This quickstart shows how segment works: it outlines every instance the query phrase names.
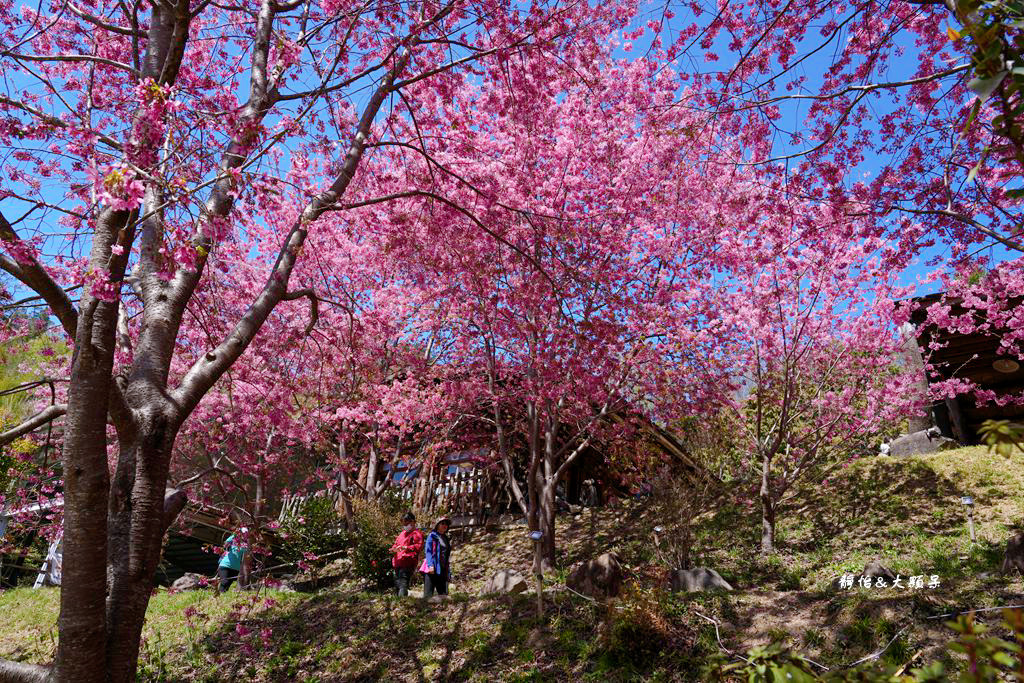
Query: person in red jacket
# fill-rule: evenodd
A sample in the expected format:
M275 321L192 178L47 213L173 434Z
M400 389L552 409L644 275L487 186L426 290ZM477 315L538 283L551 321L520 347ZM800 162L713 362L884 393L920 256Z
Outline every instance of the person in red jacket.
M404 528L399 534L391 548L394 555L392 562L395 574L396 591L398 596L407 596L410 579L416 568L416 562L425 541L422 533L415 525L415 517L412 512L408 510L403 517Z

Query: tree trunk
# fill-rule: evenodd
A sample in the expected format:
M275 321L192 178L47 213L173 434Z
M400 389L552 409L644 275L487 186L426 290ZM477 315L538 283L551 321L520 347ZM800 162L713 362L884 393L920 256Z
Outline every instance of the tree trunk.
M775 512L775 502L771 491L770 480L771 458L765 454L762 460L762 479L760 493L760 498L762 514L762 524L761 547L762 553L767 554L774 552L775 548L775 529L776 525Z
M544 571L552 571L555 567L555 519L556 515L555 500L555 488L558 482L548 482L545 486L541 497L539 520L540 530L544 533L541 545L541 553L542 567Z
M55 679L62 681L100 682L106 680L106 621L105 604L107 584L107 520L106 516L109 481L106 440L107 408L110 379L110 363L99 362L87 339L83 345L76 344L77 351L70 382L65 445L63 455L64 497L62 590L60 596L59 637L55 665Z
M86 682L106 680L106 621L105 604L107 585L107 512L110 481L108 466L106 427L111 391L115 390L112 375L119 301L104 301L85 291L81 298L70 377L62 464L64 473L63 566L58 627L59 637L53 672L57 680ZM127 224L131 216L126 212L107 212L99 219L90 254L90 266L105 270L115 237ZM111 280L123 276L124 261L110 269Z
M345 519L346 529L351 532L355 530L354 515L351 500L351 494L348 484L348 477L346 469L347 465L347 457L344 439L339 439L338 450L339 457L338 476L338 485L341 493L343 513Z
M110 569L112 580L106 606L108 627L107 638L107 664L109 681L134 681L138 659L141 633L160 558L164 532L173 520L166 512L168 501L166 487L170 458L178 428L169 416L154 410L149 418L142 421L139 431L135 477L127 507L130 511L127 554L117 559Z

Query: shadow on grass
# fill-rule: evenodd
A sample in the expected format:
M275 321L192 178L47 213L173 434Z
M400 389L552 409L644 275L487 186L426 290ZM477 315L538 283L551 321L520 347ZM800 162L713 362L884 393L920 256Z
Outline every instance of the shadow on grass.
M813 524L812 536L816 538L857 535L850 530L857 529L860 535L868 538L896 524L909 524L922 531L935 534L946 532L963 525L963 512L956 499L961 493L954 482L939 475L925 463L915 459L877 458L868 465L837 472L828 485L805 487L788 506L786 512L798 511L807 515Z
M470 604L463 599L430 605L417 598L399 599L389 595L327 591L315 595L285 610L266 612L251 619L223 624L207 641L205 659L219 662L215 674L205 670L191 671L188 680L239 680L256 677L267 680L372 681L379 680L426 681L447 679L461 640L463 624ZM430 655L438 650L442 653L437 659Z

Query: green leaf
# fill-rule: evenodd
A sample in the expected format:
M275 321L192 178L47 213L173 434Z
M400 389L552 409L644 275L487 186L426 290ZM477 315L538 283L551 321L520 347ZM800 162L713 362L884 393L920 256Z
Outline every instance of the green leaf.
M966 133L970 128L974 121L980 109L981 101L980 99L975 99L970 112L962 134L966 134Z

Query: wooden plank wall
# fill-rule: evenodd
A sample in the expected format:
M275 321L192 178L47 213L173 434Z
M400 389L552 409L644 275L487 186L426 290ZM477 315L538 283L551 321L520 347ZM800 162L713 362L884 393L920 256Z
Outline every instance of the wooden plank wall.
M411 484L399 490L399 495L410 502L410 506L422 514L444 513L453 516L479 518L492 503L495 484L492 477L484 470L476 468L458 468L455 473L447 474L432 471L423 476L416 477Z

